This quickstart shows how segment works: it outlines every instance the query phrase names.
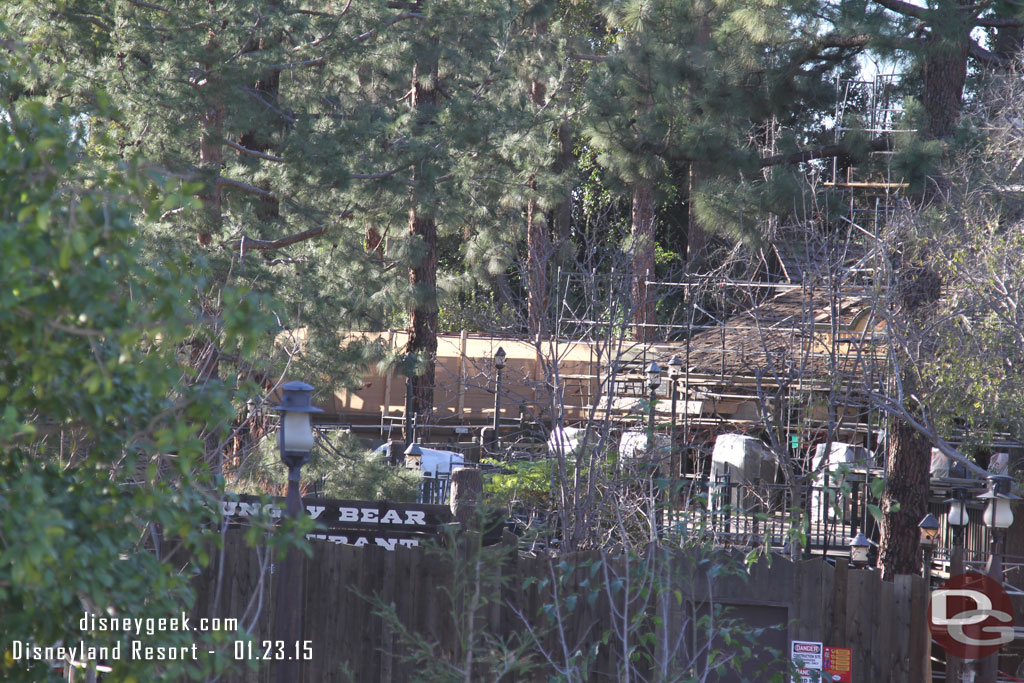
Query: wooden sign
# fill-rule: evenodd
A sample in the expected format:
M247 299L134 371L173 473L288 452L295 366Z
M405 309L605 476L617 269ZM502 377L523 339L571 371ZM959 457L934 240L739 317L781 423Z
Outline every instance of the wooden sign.
M302 502L305 513L317 522L317 530L306 537L312 540L320 540L359 546L376 545L393 550L397 547L413 547L440 533L443 527L454 520L449 507L444 505L343 500L312 498L304 498ZM279 497L267 502L253 496L239 496L237 500L221 500L221 513L229 526L241 525L254 518L262 517L276 522L284 515L285 500Z

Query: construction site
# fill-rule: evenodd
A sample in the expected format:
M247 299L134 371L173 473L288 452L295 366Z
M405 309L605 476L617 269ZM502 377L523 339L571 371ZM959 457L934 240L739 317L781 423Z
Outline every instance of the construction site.
M455 465L500 467L515 462L559 461L580 476L584 456L598 449L618 473L649 480L650 535L706 536L721 545L745 549L762 547L794 557L848 558L854 567L874 566L879 551L882 487L889 458L887 433L899 372L893 318L901 292L894 292L894 264L901 250L890 229L909 208L902 179L893 177L884 146L858 167L834 158L807 164L808 181L832 188L844 210L815 222L770 226L770 238L749 262L728 261L710 273L682 273L668 279L638 274L622 263L600 270L561 268L551 274L544 334L530 334L520 322L489 332L438 333L430 412L413 413L413 383L398 363L364 376L360 387L320 402L319 430L347 430L398 462L410 444L451 456L445 467L430 469L423 458L423 502L446 503L448 477ZM1024 599L1024 523L997 529L986 515L988 480L932 448L928 518L934 520L921 571L937 582L969 568L989 573L998 546L1004 587L1017 600ZM876 139L900 133L895 74L881 74L868 81L836 80L835 141L855 129ZM1012 477L1023 446L1013 434L995 434L978 465L993 476ZM387 348L389 357L401 358L409 343L409 331L350 332L347 336ZM1004 652L1007 670L1016 670L1021 658L1013 646ZM655 301L656 320L636 314ZM947 442L957 447L964 435L954 430Z

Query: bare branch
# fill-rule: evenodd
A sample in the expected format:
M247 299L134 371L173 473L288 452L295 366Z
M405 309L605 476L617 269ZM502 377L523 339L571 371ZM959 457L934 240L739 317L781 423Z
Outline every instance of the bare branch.
M994 27L998 28L1009 27L1024 27L1024 20L1014 17L979 17L974 21L975 26Z
M113 32L113 27L98 17L94 15L83 13L75 13L71 16L78 16L108 33Z
M231 187L269 199L277 199L276 193L241 181L220 176L216 179L216 183L221 186Z
M322 226L274 240L260 240L243 235L241 239L241 245L240 249L243 254L246 249L263 250L274 250L283 248L287 246L319 236L326 232L326 227Z
M969 55L974 58L991 66L998 68L1005 68L1010 66L1011 62L980 46L977 42L972 40L969 47Z
M252 88L244 86L240 86L241 90L255 99L256 99L266 107L279 115L283 119L289 123L293 124L297 123L295 117L285 112L270 102L267 101L259 92Z
M293 244L317 237L325 233L327 229L325 225L274 240L262 240L249 237L243 234L240 240L240 251L242 258L247 249L264 250L277 250ZM354 214L350 211L345 211L338 218L342 220L349 218Z
M224 144L244 154L271 161L278 162L285 162L284 158L279 156L270 154L256 150L251 149L233 141L226 140Z
M900 14L921 19L925 17L927 13L926 9L901 0L873 0L875 3Z
M837 157L850 155L853 151L846 144L833 144L789 154L774 155L769 157L765 157L760 160L761 168L779 165L785 165L804 162L816 159ZM885 151L892 149L892 140L888 137L880 137L869 142L867 148L872 151Z

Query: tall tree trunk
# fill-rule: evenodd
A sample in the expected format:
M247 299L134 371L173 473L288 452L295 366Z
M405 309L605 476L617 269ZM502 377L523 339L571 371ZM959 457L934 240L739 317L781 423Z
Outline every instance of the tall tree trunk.
M280 75L280 69L268 68L254 84L254 90L259 93L263 99L275 106L279 105ZM265 153L271 151L271 130L252 129L242 134L239 139L239 144L249 149ZM280 217L279 200L272 196L261 196L256 206L256 217L263 221L272 220ZM262 37L253 47L253 51L258 52L266 50L279 41L276 37L272 42ZM260 187L265 190L271 190L270 182L263 182Z
M531 196L527 208L527 227L528 319L528 331L532 338L545 338L547 334L546 316L547 306L547 271L550 252L545 218L536 199ZM546 103L546 87L543 82L535 80L531 85L531 98L534 105L539 109ZM547 33L547 23L541 22L535 28L535 36L541 36ZM535 194L537 186L532 177L529 183L531 195Z
M640 181L633 188L631 237L632 241L632 265L631 269L633 280L632 291L633 307L634 339L638 341L650 341L655 338L656 310L654 301L649 297L647 280L655 276L655 210L652 182Z
M420 252L409 271L414 298L411 313L411 328L407 350L420 356L426 361L424 373L413 377L413 407L419 423L428 423L433 409L438 318L436 282L437 256L437 226L429 202L432 188L425 187L427 175L420 170L429 160L419 163L413 177L417 184L413 191L413 201L409 213L409 230L414 239L418 239ZM417 115L417 129L421 132L430 125L437 99L438 64L436 48L414 65L410 102Z
M931 444L904 420L892 419L887 430L888 459L886 465L886 486L881 504L883 517L881 541L878 563L884 579L889 579L897 574L918 573L920 569L918 554L920 535L918 524L927 512L927 502L930 480L930 458ZM911 316L938 299L941 293L941 282L938 276L929 269L903 264L897 275L896 291L892 293L898 297L905 316ZM911 396L917 393L918 379L907 358L899 364L904 395ZM921 355L929 353L927 339L919 346Z
M698 267L705 254L707 245L707 235L694 208L694 197L699 176L698 165L692 161L689 167L689 179L687 193L688 207L689 205L686 239L686 259L690 273Z
M886 465L886 486L882 502L883 519L881 541L878 563L884 580L891 580L896 574L916 574L920 572L919 544L920 532L918 525L927 512L927 501L929 486L930 443L904 421L892 420L888 428L888 461Z
M970 3L960 0L956 3L950 2L939 3L926 45L924 63L924 82L922 94L922 102L927 119L927 136L933 139L945 139L953 133L961 115L963 90L966 80L968 56L973 15L964 11L963 5Z
M888 461L886 467L886 487L882 501L883 523L878 563L884 578L890 579L897 574L918 573L920 569L918 524L926 513L929 487L930 444L903 420L893 419L888 429ZM953 134L961 114L973 15L963 11L964 0L953 3L941 3L932 22L925 53L922 101L927 119L923 137L942 141ZM904 263L896 274L896 284L906 316L912 315L924 305L938 299L941 285L932 273ZM923 201L942 201L944 180L938 176L925 190ZM912 395L916 381L912 370L903 370L901 377L905 395Z
M206 48L210 56L210 62L200 65L208 75L205 87L211 93L206 103L207 107L202 116L202 128L200 140L200 167L203 173L205 186L199 196L203 212L203 223L198 236L198 243L203 246L209 246L212 242L212 236L220 231L222 219L222 190L218 179L223 165L223 127L226 109L218 91L216 65L213 60L217 49L217 38L210 36Z
M570 243L572 214L572 193L575 186L570 173L574 163L573 135L572 129L568 121L563 120L557 128L558 151L554 165L554 171L564 178L564 193L561 200L554 210L555 250L561 264L563 252Z

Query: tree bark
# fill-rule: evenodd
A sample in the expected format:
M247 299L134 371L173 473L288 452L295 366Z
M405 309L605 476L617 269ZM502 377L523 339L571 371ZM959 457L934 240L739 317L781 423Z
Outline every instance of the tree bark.
M947 9L932 22L932 31L926 43L924 65L924 84L922 94L922 102L927 118L927 135L933 139L945 139L953 133L961 115L963 90L966 80L968 55L971 43L970 34L972 23L964 21L959 3L939 3ZM939 26L948 27L940 31Z
M527 229L528 315L528 331L532 338L541 339L547 336L546 314L547 306L547 271L549 256L549 244L546 222L536 199L531 197L527 207ZM543 82L536 80L531 83L531 102L538 108L543 107L546 101L546 87ZM542 22L535 27L535 36L547 34L547 24ZM529 183L531 194L535 194L537 186L532 177Z
M222 196L221 187L218 181L223 165L223 126L225 115L225 107L218 93L216 67L214 63L214 55L217 49L216 37L211 36L206 45L206 49L210 56L210 61L200 65L208 74L206 87L211 94L202 118L202 126L200 140L200 167L204 173L205 186L199 197L203 212L203 225L198 236L198 243L203 246L209 246L212 242L212 235L220 231L222 219Z
M638 181L633 189L631 239L632 237L632 284L634 339L638 341L650 341L655 338L656 310L654 301L649 298L647 280L655 276L655 214L653 186L649 181Z
M407 350L425 359L425 372L413 377L413 408L419 423L428 425L433 406L437 342L438 310L436 284L437 254L437 225L425 195L428 190L422 170L425 160L418 165L414 177L417 183L413 190L413 199L409 214L409 226L411 237L419 240L421 252L412 265L409 275L414 297L411 312L411 327ZM435 49L426 55L414 65L410 102L417 115L416 128L421 132L430 125L437 99L438 62Z
M279 102L280 70L269 66L255 83L253 89L276 108L280 109ZM242 134L238 143L249 149L262 153L268 153L272 147L270 143L270 132L257 129L253 129ZM263 221L276 219L280 217L279 200L276 196L269 195L259 198L256 208L256 217ZM264 51L273 45L262 37L254 48L256 52ZM268 181L259 186L265 190L270 191L271 187Z
M917 574L921 571L919 554L920 530L918 525L927 512L927 500L929 485L930 443L904 421L892 420L888 429L888 461L886 465L886 487L882 501L883 522L878 564L884 580L892 580L896 574ZM894 513L893 506L897 501L899 510Z

